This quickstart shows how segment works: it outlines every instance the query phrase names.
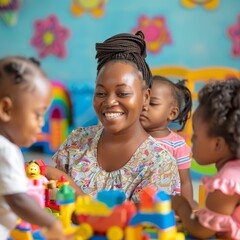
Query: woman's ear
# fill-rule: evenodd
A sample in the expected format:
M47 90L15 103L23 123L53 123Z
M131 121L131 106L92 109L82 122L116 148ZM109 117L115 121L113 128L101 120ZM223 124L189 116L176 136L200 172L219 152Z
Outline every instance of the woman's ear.
M177 107L171 107L168 118L168 120L172 121L176 119L178 117L179 113L179 108Z
M150 101L150 89L148 88L149 89L145 89L143 93L143 109L147 109L149 105Z
M12 100L8 97L3 97L0 101L0 120L4 122L9 122L11 118L12 102Z

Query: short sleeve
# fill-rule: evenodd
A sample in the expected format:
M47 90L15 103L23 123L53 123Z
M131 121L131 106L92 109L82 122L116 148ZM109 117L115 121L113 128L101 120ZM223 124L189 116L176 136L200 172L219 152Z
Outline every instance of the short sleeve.
M74 129L63 143L59 148L59 149L54 155L52 158L52 163L54 167L58 169L67 173L69 172L69 165L74 164L70 162L70 157L71 153L74 154L74 151L77 150L81 142L83 130L83 128L76 128L78 129Z
M11 143L1 142L0 153L0 160L1 164L0 173L0 195L5 195L19 193L28 191L27 190L27 182L28 182L25 171L24 164L24 160L21 152L19 148Z
M232 238L235 239L240 239L240 224L232 218L233 217L229 215L225 215L213 212L210 210L206 208L200 210L196 213L200 223L205 227L214 231L219 232L229 232Z
M81 161L85 154L88 149L89 145L98 131L102 128L101 126L97 125L98 126L94 126L86 128L78 128L73 130L64 142L60 147L58 151L56 152L52 158L52 162L53 166L67 173L68 175L71 170L72 166L76 166Z
M202 179L202 182L207 192L212 192L216 190L220 190L222 192L227 195L239 194L240 196L240 180L239 176L240 168L240 161L236 159L236 161L227 162L224 166L216 175L212 177L208 176L204 176Z

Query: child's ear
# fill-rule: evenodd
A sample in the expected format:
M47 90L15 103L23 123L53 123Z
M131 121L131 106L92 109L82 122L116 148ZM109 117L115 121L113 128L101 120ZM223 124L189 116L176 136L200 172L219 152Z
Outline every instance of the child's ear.
M178 116L179 114L179 108L177 107L172 107L169 113L168 119L171 121L175 120Z
M1 121L6 122L10 121L11 117L12 101L9 97L3 97L0 101L0 117Z
M216 138L215 147L215 151L219 153L222 153L223 149L225 152L225 149L229 149L229 148L224 138L222 137L218 137Z
M144 99L143 100L143 109L146 108L148 108L150 101L150 89L148 88L149 89L145 89L143 95Z

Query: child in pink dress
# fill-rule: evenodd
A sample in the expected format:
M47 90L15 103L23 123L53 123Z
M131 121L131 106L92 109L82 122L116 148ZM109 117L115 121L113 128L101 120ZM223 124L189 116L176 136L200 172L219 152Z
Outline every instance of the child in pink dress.
M165 77L156 75L157 76L152 77L152 85L150 93L150 103L148 108L144 108L140 118L142 124L146 131L159 142L165 148L171 153L176 160L180 178L179 189L175 190L188 200L192 207L196 207L193 198L193 189L190 174L191 160L190 156L191 150L183 137L169 129L168 125L172 122L179 123L181 127L178 131L182 130L191 114L192 100L190 90L184 85L186 80L182 80L177 83L175 83Z
M192 209L186 200L180 196L172 197L172 204L173 208L180 217L184 227L192 237L205 239L215 234L219 237L225 239L240 239L240 160L240 79L229 79L224 81L218 81L206 84L199 93L199 104L193 116L193 123L192 150L194 159L201 165L215 164L218 172L214 177L203 177L202 181L207 193L205 208L198 211L195 217L192 214Z

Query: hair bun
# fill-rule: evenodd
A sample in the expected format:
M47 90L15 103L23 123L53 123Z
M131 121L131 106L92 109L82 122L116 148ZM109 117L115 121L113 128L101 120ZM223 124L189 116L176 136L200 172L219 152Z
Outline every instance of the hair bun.
M142 31L138 31L134 34L137 36L138 36L144 40L145 38L144 33Z

